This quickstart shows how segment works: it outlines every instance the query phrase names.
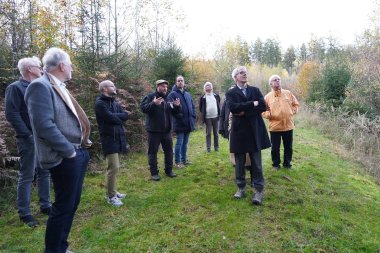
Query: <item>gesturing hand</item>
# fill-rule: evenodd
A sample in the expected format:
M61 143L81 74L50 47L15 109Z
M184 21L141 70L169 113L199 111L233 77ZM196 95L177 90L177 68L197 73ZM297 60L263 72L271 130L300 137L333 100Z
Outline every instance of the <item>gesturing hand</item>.
M155 105L159 105L164 101L162 97L157 98L155 97L154 96L153 102Z

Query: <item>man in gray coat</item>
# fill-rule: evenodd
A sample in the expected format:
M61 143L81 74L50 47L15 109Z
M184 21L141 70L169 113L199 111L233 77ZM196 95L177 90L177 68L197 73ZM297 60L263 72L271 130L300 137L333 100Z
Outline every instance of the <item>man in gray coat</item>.
M84 111L66 88L64 82L71 79L72 65L69 55L60 48L49 48L43 58L45 74L31 83L26 90L25 99L27 105L39 162L42 168L50 171L55 193L55 200L47 222L45 238L45 252L66 252L68 247L67 239L69 235L74 216L80 201L82 186L89 159L89 155L86 149L91 144L89 140L90 124Z

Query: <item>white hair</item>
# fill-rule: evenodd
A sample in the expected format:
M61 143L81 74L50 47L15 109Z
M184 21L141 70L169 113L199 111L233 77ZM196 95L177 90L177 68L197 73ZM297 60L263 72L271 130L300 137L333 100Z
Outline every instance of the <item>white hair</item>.
M69 64L71 63L70 56L63 50L59 48L54 47L47 50L42 60L44 66L44 70L48 71L49 73L51 69L56 67L61 63L65 63Z
M206 82L204 85L204 91L206 91L206 86L210 85L208 86L212 87L210 88L213 89L213 84L210 82Z
M99 91L102 92L103 92L103 88L107 86L108 85L114 84L113 83L113 82L109 80L105 80L99 83Z
M280 76L275 74L275 75L270 76L269 80L268 81L269 85L271 85L272 80L276 78L280 80L281 80Z
M233 70L231 75L234 81L236 81L236 77L239 73L239 72L243 71L247 72L247 70L245 66L239 66Z
M26 72L28 67L32 66L36 66L40 67L41 66L41 62L39 58L35 56L31 57L29 57L23 58L18 61L18 68L23 78Z

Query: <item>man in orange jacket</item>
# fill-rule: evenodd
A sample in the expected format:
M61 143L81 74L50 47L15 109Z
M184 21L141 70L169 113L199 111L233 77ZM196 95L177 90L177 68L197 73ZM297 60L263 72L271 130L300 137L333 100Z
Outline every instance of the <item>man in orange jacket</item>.
M272 75L269 79L269 84L273 90L265 96L267 111L261 113L263 117L269 120L269 128L272 145L271 151L272 165L275 170L279 169L281 161L280 156L280 150L281 140L282 138L284 149L284 156L283 167L290 169L292 165L291 165L293 149L292 150L293 142L293 133L294 125L293 116L299 111L299 104L296 98L291 91L287 90L281 88L281 78L277 75Z

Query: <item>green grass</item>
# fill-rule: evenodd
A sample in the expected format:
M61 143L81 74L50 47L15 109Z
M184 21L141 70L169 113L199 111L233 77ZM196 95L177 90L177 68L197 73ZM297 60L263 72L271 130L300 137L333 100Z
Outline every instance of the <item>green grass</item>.
M241 200L232 199L236 188L234 181L234 171L228 159L228 142L222 138L220 152L205 153L204 128L190 135L189 158L193 164L184 169L174 169L178 176L174 180L163 175L163 153L159 155L161 182L150 181L146 154L129 154L124 161L120 174L118 187L121 192L128 193L122 208L111 207L105 202L104 174L87 174L81 203L75 219L69 240L71 249L75 252L380 252L380 188L375 179L362 172L361 165L339 155L342 151L339 146L319 134L316 129L305 128L301 125L295 130L294 143L294 165L292 170L271 170L270 150L263 151L263 161L266 184L264 206L254 206L250 203L251 195ZM3 191L0 209L0 252L43 252L45 225L32 230L21 224L15 209L15 189L8 189L6 195ZM38 220L42 223L46 222L46 217L38 213L36 194L34 192L32 208Z

